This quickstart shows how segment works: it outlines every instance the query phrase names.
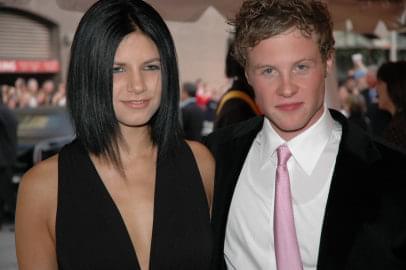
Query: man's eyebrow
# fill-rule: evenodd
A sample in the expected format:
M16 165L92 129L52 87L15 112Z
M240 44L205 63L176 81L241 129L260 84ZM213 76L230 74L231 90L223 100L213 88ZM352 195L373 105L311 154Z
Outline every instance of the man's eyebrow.
M254 64L254 69L260 69L264 68L273 67L272 65L268 64L256 64L255 66Z

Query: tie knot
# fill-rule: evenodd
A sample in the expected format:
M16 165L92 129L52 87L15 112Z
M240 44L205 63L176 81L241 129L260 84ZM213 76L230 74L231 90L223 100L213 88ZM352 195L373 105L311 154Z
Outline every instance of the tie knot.
M286 166L287 162L291 156L291 153L287 145L285 144L282 145L277 148L277 150L278 166Z

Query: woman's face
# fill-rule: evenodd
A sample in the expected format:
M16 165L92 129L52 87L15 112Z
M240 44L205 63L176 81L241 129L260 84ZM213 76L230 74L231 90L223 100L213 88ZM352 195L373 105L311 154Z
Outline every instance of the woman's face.
M161 64L159 52L154 42L148 37L140 31L136 31L129 34L122 40L117 49L114 60L113 73L113 105L116 117L121 127L138 127L147 125L149 121L160 106L162 86L161 81Z

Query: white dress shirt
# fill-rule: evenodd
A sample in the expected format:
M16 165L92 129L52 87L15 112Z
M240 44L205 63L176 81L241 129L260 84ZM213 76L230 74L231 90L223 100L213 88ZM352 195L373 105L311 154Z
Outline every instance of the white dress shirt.
M320 238L325 208L342 132L341 125L332 118L329 112L326 108L323 115L313 126L294 138L286 142L275 132L269 121L265 118L263 126L253 142L240 174L233 196L227 222L224 250L224 254L228 269L248 270L261 269L276 269L273 232L274 188L277 162L276 149L285 142L293 155L288 162L295 223L301 256L305 270L316 270Z

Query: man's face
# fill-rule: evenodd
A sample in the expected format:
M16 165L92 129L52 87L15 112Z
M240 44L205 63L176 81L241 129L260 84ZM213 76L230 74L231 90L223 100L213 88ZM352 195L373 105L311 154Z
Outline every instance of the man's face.
M306 37L297 29L292 29L280 34L263 40L253 48L249 48L247 54L246 76L250 85L254 88L257 104L280 136L286 140L293 138L308 128L320 118L323 112L325 89L325 77L332 65L331 55L324 63L320 53L316 36Z

